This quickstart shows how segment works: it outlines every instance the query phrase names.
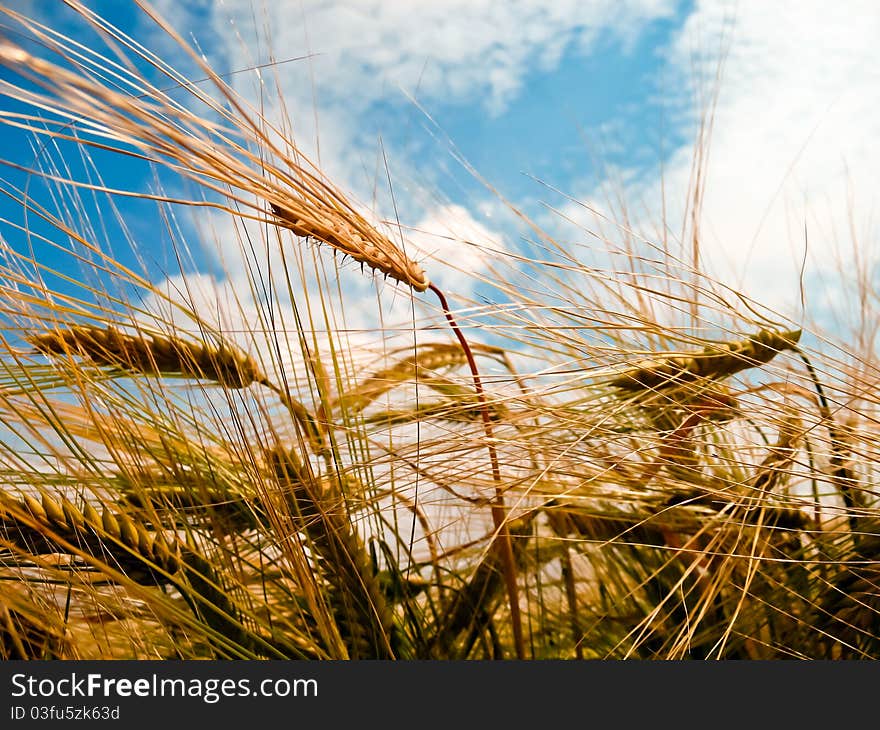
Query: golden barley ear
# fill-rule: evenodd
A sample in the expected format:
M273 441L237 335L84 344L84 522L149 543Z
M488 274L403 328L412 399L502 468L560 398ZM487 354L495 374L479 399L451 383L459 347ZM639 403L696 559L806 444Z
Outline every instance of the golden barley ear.
M124 512L104 507L99 511L86 501L80 509L65 498L56 498L41 492L40 499L27 494L18 500L0 492L0 536L3 541L28 555L60 552L87 558L92 565L117 581L121 577L145 585L175 587L196 616L218 634L216 649L226 652L231 645L255 654L276 658L299 655L296 649L282 640L273 644L253 635L242 626L235 604L221 587L222 583L213 565L190 546L180 544L178 536L148 527L146 523Z
M87 502L80 509L65 498L60 499L41 493L38 498L25 494L19 502L5 494L0 494L0 533L5 541L29 553L63 552L91 556L100 563L124 572L132 580L153 584L166 583L181 567L180 555L173 539L169 541L162 532L149 529L123 512L115 511L105 507L101 512Z
M378 398L402 383L420 379L429 379L433 371L466 364L466 357L462 348L457 344L433 343L419 346L414 354L401 359L384 368L378 370L360 382L353 388L343 393L330 404L332 408L342 407L357 412L361 411Z
M237 389L244 388L254 383L265 383L267 379L254 359L248 355L227 345L216 348L178 338L152 334L148 336L124 333L115 327L74 326L69 328L32 335L25 339L38 351L49 356L80 356L98 365L115 367L133 373L152 375L177 375L214 381L226 388Z
M59 104L82 124L83 129L99 126L103 131L98 142L85 133L78 142L128 154L132 145L149 158L166 165L235 202L236 206L215 205L250 218L258 217L244 212L240 208L258 208L258 203L245 202L236 191L244 191L271 205L271 222L289 229L298 235L318 240L423 293L430 283L421 267L359 215L341 192L321 178L299 150L287 155L272 144L259 122L246 112L246 105L168 24L147 11L196 61L236 113L232 114L217 102L208 102L232 128L244 145L233 143L211 123L186 109L136 74L138 93L133 94L125 84L112 84L90 72L90 65L73 63L74 71L34 55L8 39L0 39L0 62L26 79L36 80L42 94L10 84L7 94L38 108ZM73 55L62 38L46 36L45 45L69 59ZM64 137L64 132L34 124L34 131L51 137ZM279 167L266 152L275 152L281 159ZM101 30L113 33L112 26L102 25ZM83 15L89 14L84 8L74 7ZM260 152L246 149L249 142ZM207 101L206 95L195 95L201 101Z
M322 242L364 264L420 292L426 291L430 283L423 269L387 238L350 210L344 214L333 208L328 208L318 211L298 201L288 201L283 207L270 202L271 210L276 217L275 222L292 231L298 236Z
M757 334L739 341L707 346L702 352L691 355L675 355L642 361L610 381L611 387L630 392L646 390L652 391L679 385L701 379L711 379L716 380L728 377L748 368L769 363L779 352L796 350L802 331L776 332L762 328Z
M479 422L483 415L483 407L473 390L444 378L427 377L418 382L444 396L442 400L430 402L421 402L417 407L383 410L364 418L364 423L381 424L385 426L400 425L428 420L437 420L455 422ZM508 410L502 402L490 402L488 406L490 410L490 419L494 422L504 422L510 415Z
M225 388L240 389L256 384L266 386L274 392L301 427L312 448L318 453L326 449L324 435L314 417L303 405L289 395L286 390L271 382L254 358L226 342L218 347L154 333L132 334L123 332L111 325L103 328L82 325L32 335L24 338L39 352L51 357L82 357L99 366L114 368L130 374L165 376L178 376L212 381Z
M313 479L294 452L280 446L266 453L268 466L286 496L299 529L308 539L316 570L329 585L328 598L341 635L352 659L387 659L400 658L403 645L390 608L370 556L351 519L340 491L331 481Z

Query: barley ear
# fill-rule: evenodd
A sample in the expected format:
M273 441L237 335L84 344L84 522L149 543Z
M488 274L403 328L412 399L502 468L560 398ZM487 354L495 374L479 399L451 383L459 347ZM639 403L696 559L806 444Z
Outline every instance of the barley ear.
M426 291L430 283L423 269L387 238L350 210L345 215L332 208L317 211L308 206L290 201L286 206L270 204L276 223L290 230L298 236L322 242L364 264L420 292Z
M333 484L316 480L304 469L297 456L281 446L266 454L269 467L290 501L292 512L309 541L317 571L328 582L330 603L341 635L352 659L385 659L400 658L401 645L392 614L368 552L348 514L343 497Z
M644 360L623 372L609 382L612 387L629 392L650 391L677 386L701 379L720 380L752 367L769 363L777 354L786 350L795 351L801 335L801 330L780 333L763 328L757 334L738 341L707 346L700 353L672 355Z
M330 405L334 408L343 407L359 413L371 403L401 383L427 378L434 370L462 365L467 362L463 349L458 344L435 343L419 346L414 353L395 362L389 366L378 370L360 382L353 388L343 393Z
M75 356L90 360L97 365L114 367L132 373L150 375L175 375L214 381L226 388L238 389L247 387L255 382L263 382L266 378L253 358L227 344L217 347L158 334L145 335L124 333L115 327L73 326L68 328L31 335L25 339L39 352L52 357Z

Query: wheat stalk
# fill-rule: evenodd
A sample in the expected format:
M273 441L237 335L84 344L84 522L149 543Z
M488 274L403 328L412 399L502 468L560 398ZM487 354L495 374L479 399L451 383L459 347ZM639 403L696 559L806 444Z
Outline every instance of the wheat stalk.
M508 523L502 483L501 470L495 440L491 412L473 350L453 314L446 297L442 290L432 283L428 287L436 296L446 319L465 354L477 396L495 490L495 498L491 507L491 513L498 540L496 544L502 566L510 613L514 644L517 659L525 659L525 649L517 579L517 560Z

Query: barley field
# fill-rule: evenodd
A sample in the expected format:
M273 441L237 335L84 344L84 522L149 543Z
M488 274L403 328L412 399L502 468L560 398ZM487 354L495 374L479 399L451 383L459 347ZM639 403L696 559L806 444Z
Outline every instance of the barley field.
M0 134L31 141L26 163L7 145L0 185L8 214L0 229L0 658L48 659L867 659L880 657L880 513L874 479L880 468L876 350L877 290L868 254L847 295L859 304L855 329L793 319L704 271L699 256L700 178L712 141L697 139L686 235L675 246L631 229L626 208L596 213L597 228L563 240L498 194L524 241L515 252L487 240L463 240L460 276L436 279L405 221L381 219L329 176L299 145L272 63L262 70L261 98L246 97L148 4L132 5L166 42L153 50L75 0L67 12L96 39L91 46L12 9L0 7ZM151 167L154 184L132 188L113 171L117 157ZM221 251L211 276L198 266L206 250ZM150 226L128 219L130 204L148 212ZM467 269L472 254L488 262L488 274ZM454 285L470 277L479 285L479 297ZM394 186L380 170L377 185Z

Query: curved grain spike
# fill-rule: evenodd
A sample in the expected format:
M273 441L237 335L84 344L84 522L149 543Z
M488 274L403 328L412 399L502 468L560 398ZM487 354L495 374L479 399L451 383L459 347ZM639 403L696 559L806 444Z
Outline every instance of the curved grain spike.
M466 355L458 344L436 343L429 345L422 345L412 354L395 362L391 365L375 372L351 389L341 394L335 401L331 402L331 408L344 407L358 413L375 400L401 383L429 376L432 371L442 368L459 366L467 363Z
M34 107L59 104L77 123L74 129L103 130L96 141L91 134L76 135L79 143L127 153L133 148L155 163L163 164L227 199L208 204L245 218L266 220L265 203L272 209L267 221L323 243L423 293L430 284L422 268L359 214L343 193L325 179L289 138L279 148L268 138L263 120L254 120L239 97L163 20L138 3L149 16L181 43L225 97L221 115L235 129L220 133L212 113L209 121L172 101L145 79L138 79L138 88L150 89L152 93L134 94L98 74L55 64L4 36L0 56L4 65L27 79L37 78L42 88L36 99L32 95L20 94ZM60 134L56 129L39 130L51 137ZM65 55L65 43L56 41L55 48ZM247 149L254 144L259 154Z
M211 380L226 388L241 389L256 383L268 387L280 397L284 405L301 426L313 449L319 453L326 449L325 439L315 419L305 407L269 380L252 357L226 344L216 348L203 344L153 334L148 337L123 333L112 325L105 328L76 326L63 330L42 333L26 338L38 351L50 356L73 355L87 358L98 365L109 366L131 373L151 375L170 375Z
M430 283L423 269L385 236L378 231L346 204L344 211L324 204L319 205L298 201L286 201L283 205L270 202L271 210L275 217L274 222L292 231L295 235L316 240L322 242L364 264L387 275L419 292L426 291Z
M112 568L125 571L134 581L154 583L168 578L156 575L154 568L158 566L171 576L181 569L181 557L169 544L161 532L152 533L143 525L120 513L114 516L106 507L102 516L86 502L81 510L64 497L59 503L44 494L42 504L30 495L23 495L20 501L11 499L0 492L0 521L5 539L13 541L29 552L67 552L92 555L100 564L111 565L106 561L109 554L113 559ZM18 516L28 512L37 524L23 523ZM114 550L114 543L123 545L124 550Z
M216 348L204 344L153 334L146 336L124 333L112 325L104 328L88 326L74 326L66 329L31 335L25 339L38 351L49 356L77 356L86 358L98 365L115 367L133 373L153 375L180 375L194 378L212 380L225 387L238 389L266 379L259 366L252 357L227 345Z
M777 333L763 328L755 335L739 341L707 346L702 352L691 355L673 355L645 360L612 379L609 383L612 387L627 391L655 390L701 379L719 379L727 377L754 366L766 364L781 351L796 350L801 334L801 330Z

